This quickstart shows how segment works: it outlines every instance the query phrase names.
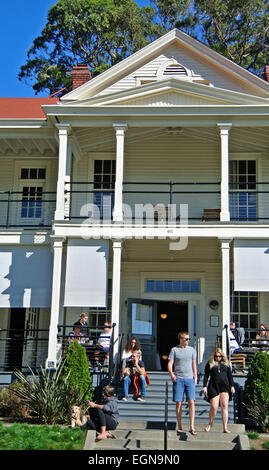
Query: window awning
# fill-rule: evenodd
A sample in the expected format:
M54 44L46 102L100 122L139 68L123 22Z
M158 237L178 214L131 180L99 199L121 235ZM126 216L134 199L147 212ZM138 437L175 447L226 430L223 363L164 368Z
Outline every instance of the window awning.
M65 291L64 305L70 307L106 307L107 303L107 288L108 268L109 246L108 240L89 240L73 239L68 241L67 252L66 270Z
M50 246L9 246L0 248L0 307L15 308L25 308L32 307L49 308L51 304L52 268L52 255Z
M234 245L234 291L246 291L269 292L269 239L263 240L259 240L235 240Z

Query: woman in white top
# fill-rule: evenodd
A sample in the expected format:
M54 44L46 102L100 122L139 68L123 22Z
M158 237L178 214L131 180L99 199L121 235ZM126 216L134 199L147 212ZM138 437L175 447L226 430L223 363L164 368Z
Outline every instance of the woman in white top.
M142 358L142 354L141 347L139 342L135 337L131 337L127 342L122 353L122 358L121 356L122 362L122 370L124 370L126 366L126 362L132 355L135 351L138 355L140 361Z

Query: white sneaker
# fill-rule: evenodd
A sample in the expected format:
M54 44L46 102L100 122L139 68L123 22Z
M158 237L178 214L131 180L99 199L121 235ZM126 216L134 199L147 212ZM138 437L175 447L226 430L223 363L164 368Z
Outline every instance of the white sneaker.
M140 401L144 401L142 402L146 401L146 398L144 397L138 397L137 400Z
M122 400L123 401L128 401L128 398L127 397L123 397Z

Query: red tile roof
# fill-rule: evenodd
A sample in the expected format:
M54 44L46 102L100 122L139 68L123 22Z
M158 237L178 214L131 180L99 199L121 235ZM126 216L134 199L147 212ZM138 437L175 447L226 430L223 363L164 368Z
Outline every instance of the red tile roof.
M47 97L49 98L0 98L0 119L45 119L46 117L40 105L47 105L52 104L52 105L56 104L60 100L57 98L53 98Z

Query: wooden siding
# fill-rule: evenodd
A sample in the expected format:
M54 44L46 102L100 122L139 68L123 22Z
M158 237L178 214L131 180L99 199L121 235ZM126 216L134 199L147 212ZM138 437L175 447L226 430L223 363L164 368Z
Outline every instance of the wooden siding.
M253 95L253 90L241 81L222 69L222 68L215 63L209 62L206 57L201 58L198 54L190 53L187 47L179 46L170 46L165 48L161 54L159 54L154 58L129 74L104 89L95 96L112 93L131 88L137 86L137 77L150 80L155 77L157 78L158 70L165 65L165 63L173 58L179 62L182 66L190 71L192 80L197 80L202 79L208 81L214 86L216 87L243 93L248 93ZM261 90L260 96L264 96L264 92Z

